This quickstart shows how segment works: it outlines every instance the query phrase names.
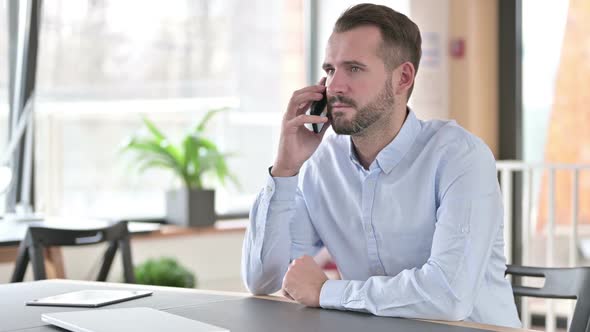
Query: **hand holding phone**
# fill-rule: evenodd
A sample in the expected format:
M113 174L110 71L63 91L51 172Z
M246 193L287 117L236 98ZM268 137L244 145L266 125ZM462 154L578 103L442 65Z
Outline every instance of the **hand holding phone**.
M290 100L284 117L283 118L278 153L272 168L271 173L272 177L288 177L296 175L306 160L308 160L320 144L327 128L322 125L329 124L326 110L327 102L325 82L326 78L322 78L318 84L306 87L294 92Z

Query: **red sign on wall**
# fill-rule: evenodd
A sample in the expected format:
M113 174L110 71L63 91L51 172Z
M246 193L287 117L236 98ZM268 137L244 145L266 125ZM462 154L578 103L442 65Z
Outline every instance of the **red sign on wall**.
M452 39L450 42L450 56L453 58L460 59L464 57L465 55L465 40L462 38L455 38L457 39Z

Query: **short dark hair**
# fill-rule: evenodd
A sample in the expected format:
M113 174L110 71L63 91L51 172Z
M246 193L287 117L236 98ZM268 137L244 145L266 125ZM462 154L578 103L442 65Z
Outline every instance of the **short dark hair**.
M383 5L367 4L359 4L347 9L338 19L335 24L333 32L345 32L361 26L374 26L379 28L383 40L377 54L383 59L387 69L392 70L404 62L409 61L412 63L417 73L421 56L421 45L422 41L418 26L405 15ZM408 93L408 99L413 91L413 84Z

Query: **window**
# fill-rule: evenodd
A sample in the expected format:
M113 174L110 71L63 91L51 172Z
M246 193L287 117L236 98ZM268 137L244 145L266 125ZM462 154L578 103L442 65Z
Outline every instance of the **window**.
M523 124L524 160L532 162L540 162L544 160L545 144L547 136L550 115L555 95L555 87L566 24L568 5L568 1L557 1L540 3L528 0L523 2L522 14L523 56ZM547 24L547 18L551 18L551 24Z
M8 63L9 59L8 54L8 2L3 0L0 4L0 60L1 58L0 65L0 111L2 115L2 120L5 121L5 117L7 113L8 101L8 79L9 81ZM1 137L2 141L0 142L5 142L6 137ZM6 124L6 122L2 122L2 124Z
M141 127L141 115L148 116L173 139L177 138L210 108L231 107L230 111L217 116L209 128L210 136L224 152L235 153L228 161L230 169L239 179L241 188L216 186L216 212L225 213L247 210L264 182L267 168L272 164L277 148L281 117L291 92L305 84L303 29L303 1L246 2L235 0L175 0L160 2L102 0L73 1L54 0L43 3L37 78L36 177L37 207L48 214L104 216L162 216L165 210L164 192L177 184L169 173L149 170L142 175L130 169L129 160L117 150L127 137Z
M540 2L527 0L523 2L523 28L523 119L524 157L525 161L568 164L588 164L590 160L590 138L587 134L590 127L588 123L589 86L587 78L590 73L590 61L587 54L589 40L587 28L577 22L587 22L590 17L590 10L584 1L566 1ZM555 220L558 230L570 227L572 218L572 171L565 169L556 170L555 183ZM534 221L536 231L544 230L549 223L551 212L549 196L550 188L549 173L535 174L534 181L535 204L538 208L537 217ZM590 171L581 170L578 179L580 205L577 216L579 224L590 224L590 206L584 204L590 197Z
M9 111L8 88L9 73L8 70L8 10L8 1L0 1L0 158L2 158L8 143L8 117ZM5 195L0 193L0 216L5 212Z

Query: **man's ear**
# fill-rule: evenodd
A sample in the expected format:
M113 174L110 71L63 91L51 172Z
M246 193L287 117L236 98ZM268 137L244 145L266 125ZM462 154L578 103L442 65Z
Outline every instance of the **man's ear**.
M415 77L415 68L411 62L403 62L394 72L394 89L396 95L407 95L409 91L413 85Z

